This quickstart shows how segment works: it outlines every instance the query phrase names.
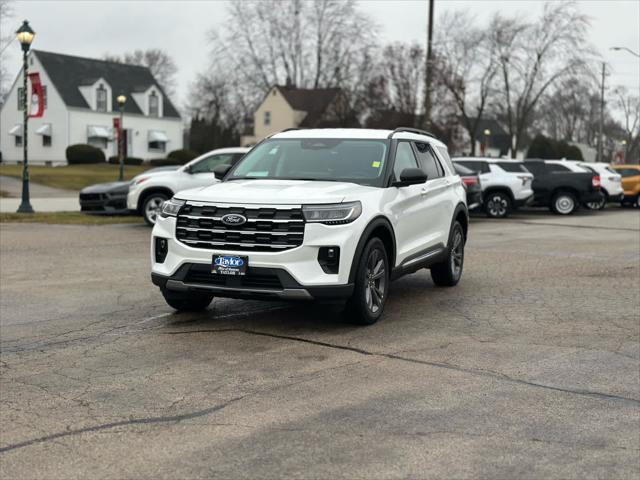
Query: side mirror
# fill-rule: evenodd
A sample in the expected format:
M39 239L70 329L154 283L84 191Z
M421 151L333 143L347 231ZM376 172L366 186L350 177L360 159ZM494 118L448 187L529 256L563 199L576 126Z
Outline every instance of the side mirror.
M224 178L231 168L232 166L228 164L222 164L224 165L219 165L214 168L213 172L216 179L221 180Z
M190 174L192 173L192 169L191 166L186 166L183 170L184 173Z
M400 180L395 182L393 185L397 187L402 187L411 185L420 184L426 182L428 177L426 173L422 169L416 168L407 168L401 171Z

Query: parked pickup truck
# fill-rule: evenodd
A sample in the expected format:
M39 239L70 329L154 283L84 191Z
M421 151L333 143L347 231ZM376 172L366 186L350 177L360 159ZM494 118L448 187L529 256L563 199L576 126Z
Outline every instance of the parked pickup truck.
M577 210L579 206L591 202L599 202L603 198L600 189L600 177L592 172L586 170L572 162L557 160L525 160L524 165L534 176L532 187L534 192L533 205L548 206L552 212L561 215L568 215Z

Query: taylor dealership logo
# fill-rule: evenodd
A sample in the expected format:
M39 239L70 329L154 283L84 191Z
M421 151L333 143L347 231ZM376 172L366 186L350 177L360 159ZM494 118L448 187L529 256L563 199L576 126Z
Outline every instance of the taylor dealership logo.
M236 214L228 214L221 217L221 221L226 225L231 226L238 226L243 224L247 222L247 218L242 215Z

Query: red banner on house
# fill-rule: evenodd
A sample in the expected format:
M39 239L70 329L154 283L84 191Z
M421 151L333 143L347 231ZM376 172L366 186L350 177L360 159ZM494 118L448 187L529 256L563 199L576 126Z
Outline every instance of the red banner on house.
M44 112L44 94L42 86L39 75L39 73L32 73L28 74L31 85L31 93L30 112L29 117L34 118L42 117Z

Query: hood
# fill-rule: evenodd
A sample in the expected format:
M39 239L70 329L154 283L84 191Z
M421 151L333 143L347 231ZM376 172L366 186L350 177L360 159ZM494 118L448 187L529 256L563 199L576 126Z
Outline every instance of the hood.
M82 193L105 193L128 192L129 186L129 181L124 181L122 182L113 182L97 184L86 187L80 191Z
M158 177L162 176L173 175L176 173L177 169L165 170L161 170L151 169L151 170L143 172L135 176L132 180L132 181L143 177Z
M219 203L264 204L315 204L340 203L349 195L362 190L374 190L375 187L362 186L354 183L315 181L283 180L233 180L214 184L210 186L178 192L175 197L186 200Z

